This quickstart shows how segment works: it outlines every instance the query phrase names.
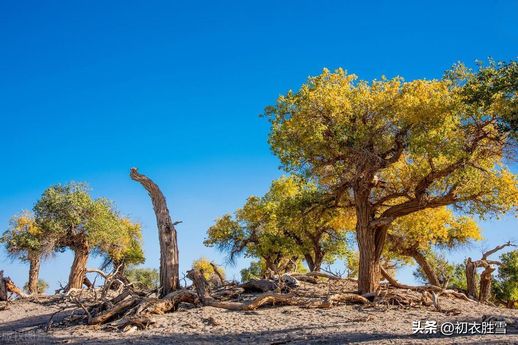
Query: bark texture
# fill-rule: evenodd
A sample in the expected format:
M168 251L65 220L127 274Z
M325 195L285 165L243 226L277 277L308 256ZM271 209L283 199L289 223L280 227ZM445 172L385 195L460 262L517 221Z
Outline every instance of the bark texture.
M162 298L180 287L179 276L179 264L178 255L177 234L174 224L171 219L165 197L157 185L150 179L146 176L139 173L136 168L131 168L130 177L135 181L140 183L148 192L151 199L156 217L159 235L160 249L160 282L161 288L160 295Z
M477 287L476 282L476 270L477 266L475 261L474 263L471 258L468 258L466 262L466 267L465 269L467 285L467 290L468 296L477 299L478 297Z
M487 302L490 296L491 292L492 278L492 274L495 270L494 266L489 265L488 264L482 273L481 272L480 280L479 301L484 303Z
M69 276L68 284L66 290L75 289L81 289L83 285L85 279L86 267L89 253L89 249L87 245L83 243L74 248L74 258Z
M41 261L39 257L35 257L37 258L31 258L29 263L30 267L29 266L29 271L28 290L29 294L37 294L39 293L38 288L39 274L40 266Z

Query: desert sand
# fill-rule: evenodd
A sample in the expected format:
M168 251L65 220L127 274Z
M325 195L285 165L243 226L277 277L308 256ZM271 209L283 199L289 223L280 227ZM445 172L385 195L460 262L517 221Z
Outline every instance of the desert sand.
M177 311L163 315L153 315L154 324L143 330L130 329L123 332L99 326L73 325L62 324L71 314L80 312L73 304L48 299L11 301L0 313L0 343L5 344L277 344L457 344L518 344L518 311L486 305L445 296L441 301L441 307L446 310L456 310L455 315L437 311L433 308L420 305L409 306L384 305L379 303L370 305L341 305L327 309L307 309L294 306L268 306L252 311L232 311L211 307L195 307L183 303ZM440 334L412 334L412 322L418 320L434 320L440 324L444 322L480 322L485 314L507 319L507 334L495 335L486 334L445 336ZM53 321L49 328L49 320L52 316Z

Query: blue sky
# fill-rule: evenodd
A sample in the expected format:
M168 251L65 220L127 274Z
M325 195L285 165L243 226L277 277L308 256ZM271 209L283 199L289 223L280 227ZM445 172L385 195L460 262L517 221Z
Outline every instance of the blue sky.
M48 185L72 181L88 181L95 196L105 196L113 200L121 211L142 223L148 267L158 267L158 239L151 204L145 191L128 177L130 167L135 166L158 182L166 195L173 218L184 222L178 226L181 267L184 271L195 258L205 255L223 264L225 256L202 244L207 229L217 217L240 206L248 195L265 193L271 180L280 175L279 164L267 145L268 123L258 115L282 93L299 87L309 75L318 74L322 68L343 67L365 79L400 75L407 79L440 77L443 71L460 59L471 65L477 58L515 59L518 52L518 1L450 1L446 2L390 1L298 1L186 1L13 1L0 3L0 160L0 228L7 228L9 217L22 209L29 209ZM517 236L518 222L512 217L482 223L487 241L450 255L456 261L469 254L477 256L483 249ZM72 256L65 252L43 264L41 275L54 288L66 280ZM27 278L27 265L9 261L1 252L0 265L20 286ZM236 267L226 267L231 278L247 262L240 259ZM401 280L412 281L410 269L400 273Z

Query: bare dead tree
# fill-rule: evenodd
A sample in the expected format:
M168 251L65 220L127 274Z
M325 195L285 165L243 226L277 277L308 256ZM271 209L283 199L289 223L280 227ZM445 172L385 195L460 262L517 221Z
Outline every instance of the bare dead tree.
M159 235L160 249L160 296L163 297L180 287L179 274L179 265L178 252L177 235L175 227L175 223L172 222L164 195L156 184L145 175L138 173L137 168L131 168L130 176L133 180L138 182L147 190L152 201L153 207L156 217Z
M496 266L502 265L499 261L489 260L488 257L497 252L509 246L517 246L509 241L483 253L481 259L473 261L470 256L467 258L465 271L467 282L467 287L468 295L482 302L486 302L490 295L492 280L492 273L496 270ZM477 268L484 268L483 272L481 273L478 292L476 281Z

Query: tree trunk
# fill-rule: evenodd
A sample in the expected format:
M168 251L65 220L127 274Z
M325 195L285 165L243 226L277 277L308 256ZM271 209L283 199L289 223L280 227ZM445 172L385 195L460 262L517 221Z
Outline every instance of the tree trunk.
M138 173L137 168L131 168L130 177L141 184L148 192L151 198L156 217L159 234L160 250L160 283L161 287L160 296L163 297L180 287L179 274L179 263L178 254L177 235L175 227L172 221L167 207L166 200L159 188L153 181L144 175Z
M357 230L357 239L359 250L359 262L358 285L358 289L361 294L375 292L379 286L380 270L380 257L377 257L376 252L376 248L374 232L367 227L360 227Z
M314 256L313 266L314 266L312 271L317 272L321 270L321 266L325 255L325 252L323 252L320 246L321 240L321 236L316 236L311 240L313 240Z
M440 287L441 285L437 276L433 269L426 259L426 257L421 253L417 250L412 250L410 253L412 257L423 270L428 280L431 285L439 286Z
M8 297L7 292L7 290L2 270L0 270L0 301L7 301Z
M87 245L83 243L83 245L73 248L74 252L74 259L69 276L68 286L67 284L66 291L72 289L81 289L83 285L85 277L86 269L87 262L89 253L89 249Z
M29 294L35 294L35 295L39 294L38 287L39 276L40 264L41 261L40 257L35 257L30 259L29 275L28 286L28 290Z
M496 269L490 266L492 265L487 265L483 272L481 274L480 279L479 300L481 302L485 303L489 299L491 290L492 280L492 274L495 270Z
M319 272L321 270L322 260L323 262L323 257L317 257L315 260L314 265L313 272Z
M357 241L359 249L359 261L358 284L358 289L361 294L376 292L379 286L379 282L381 278L380 264L380 260L386 236L386 228L375 227L370 223L373 217L372 210L369 206L368 197L364 197L362 202L360 198L357 202L356 213L357 217L356 232Z
M467 261L466 262L466 267L465 271L466 273L467 289L468 297L470 297L477 300L478 296L476 282L476 269L477 267L475 263L468 257Z
M308 254L305 254L304 257L310 271L311 272L317 271L316 270L316 266L312 256Z

